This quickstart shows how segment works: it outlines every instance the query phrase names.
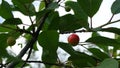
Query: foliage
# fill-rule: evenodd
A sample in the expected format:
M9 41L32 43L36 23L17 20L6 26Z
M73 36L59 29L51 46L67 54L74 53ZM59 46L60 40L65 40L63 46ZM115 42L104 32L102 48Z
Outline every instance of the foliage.
M61 6L62 0L55 1L53 0L11 0L13 4L11 4L4 0L2 0L2 2L0 5L0 15L5 21L0 24L0 64L1 68L4 67L8 68L21 67L30 66L29 62L30 63L42 63L47 67L45 68L50 68L54 65L55 68L62 68L60 67L67 68L119 68L120 64L120 60L119 55L117 52L120 48L120 28L114 27L107 27L105 28L103 27L120 21L120 19L115 21L111 21L115 15L120 13L120 0L115 0L111 7L112 16L110 20L104 24L97 27L96 28L92 27L92 19L99 9L103 0L77 0L76 2L72 1L67 1L63 2L65 6ZM72 32L77 33L84 32L88 32L92 33L91 37L84 42L77 45L80 45L86 49L88 53L79 51L74 50L74 47L67 43L59 41L60 35L61 34L74 33ZM6 49L10 46L8 45L7 44L7 38L11 36L14 37L17 41L21 36L25 38L26 42L24 47L21 47L21 51L18 55L14 55ZM15 18L13 13L17 11L27 16L30 20L31 25L24 24L22 20L19 18ZM29 60L31 55L33 55L32 51L33 52L37 52L39 50L38 49L37 45L41 47L42 47L42 56L39 57L43 60L42 61L38 60L40 61ZM59 59L57 51L59 47L60 48L70 55L68 57L66 62L62 63L60 59ZM69 7L70 10L65 12L73 11L73 15L69 13L62 16L59 15L59 11L56 10L60 7L66 8L66 6ZM108 32L113 33L115 34L115 38L110 38L101 36L98 32ZM32 2L40 2L38 11L36 11L35 6ZM26 54L28 55L26 59L22 59ZM23 25L23 28L19 27L19 25ZM32 19L33 15L35 18L35 20ZM88 20L90 17L90 23ZM81 29L84 28L83 30L78 30ZM111 47L114 49L109 49ZM92 48L90 47L89 46L93 46ZM24 27L28 26L28 28ZM84 46L84 45L88 45L88 46ZM5 58L7 58L6 62ZM19 46L18 44L15 45ZM5 61L5 63L2 62Z

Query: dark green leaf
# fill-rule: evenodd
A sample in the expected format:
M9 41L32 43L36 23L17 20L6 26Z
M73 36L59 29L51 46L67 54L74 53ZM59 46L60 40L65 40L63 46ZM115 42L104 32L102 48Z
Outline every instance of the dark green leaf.
M110 27L108 28L104 28L99 31L103 31L110 32L120 35L120 29L118 28Z
M56 2L52 2L54 3L49 4L47 9L53 10L59 7L58 3Z
M92 35L92 37L100 36L101 35L97 32L93 32Z
M102 2L102 0L77 0L79 4L86 13L88 16L93 17L94 15L98 10Z
M39 43L43 48L42 60L46 62L51 62L55 63L57 59L57 54L56 53L58 46L59 35L57 31L44 31L41 33L40 34L38 38L38 41Z
M41 19L46 13L51 12L48 10L43 10L36 13L36 25L37 25L41 24L39 23Z
M12 1L14 5L17 9L19 11L26 15L31 16L35 15L35 8L33 4L31 3L27 3L22 0L12 0Z
M6 19L3 23L3 24L10 25L17 25L22 24L22 23L21 19L17 18L8 18L10 19Z
M59 47L63 49L65 51L71 55L74 55L75 53L75 51L70 44L61 42L59 42Z
M5 25L1 24L0 27L0 32L9 32L13 30L14 29L16 29L16 26L12 25Z
M72 61L72 62L75 67L75 68L79 68L77 67L81 68L88 67L92 67L96 65L96 60L95 60L90 56L86 54L78 52L76 52L75 55L70 56L68 60L71 61Z
M59 13L57 12L52 12L49 16L48 18L50 23L49 22L48 30L58 30L59 25L58 25L60 20Z
M66 4L66 6L68 6L73 9L74 13L75 13L75 17L79 20L80 26L87 28L89 28L88 19L88 17L85 13L77 2L68 1L64 4Z
M101 61L102 61L107 58L110 58L110 56L96 48L92 48L88 49L93 55L95 57Z
M120 42L117 41L117 40L105 37L99 36L95 36L97 37L92 37L87 40L86 42L90 42L94 44L99 45L112 46L117 47L118 44L119 46Z
M74 15L68 14L66 15L61 17L60 19L59 30L62 31L71 31L81 28L83 26L81 24L83 23L79 22L78 18L77 20L76 17Z
M107 59L106 59L101 63L100 64L100 65L95 68L119 68L118 60L117 62L115 59L109 58Z
M8 47L6 40L7 42L8 35L6 34L0 34L0 57L7 57L8 55L7 51L6 50L7 45Z
M5 2L7 1L2 0L2 4L0 6L0 16L1 16L6 19L11 18L13 18L13 16L11 8L9 4L10 3Z
M111 7L111 11L113 14L117 14L120 13L120 0L115 0Z

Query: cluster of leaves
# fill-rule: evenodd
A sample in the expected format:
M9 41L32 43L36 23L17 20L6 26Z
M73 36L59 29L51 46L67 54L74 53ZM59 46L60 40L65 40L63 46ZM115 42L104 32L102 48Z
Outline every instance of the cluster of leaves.
M66 1L64 5L69 7L73 10L74 14L67 14L63 16L59 16L59 11L55 10L59 7L61 7L60 3L61 0L56 1L44 0L40 2L39 11L36 11L34 6L33 3L35 0L12 0L12 5L7 2L4 0L2 0L2 2L0 6L0 16L6 20L0 24L0 44L1 42L0 51L0 59L2 63L2 58L8 58L5 65L1 63L1 67L4 66L8 68L12 68L20 63L23 63L19 65L21 65L24 63L31 62L27 60L30 56L32 48L36 51L37 51L36 43L38 42L42 48L43 50L42 57L42 62L39 62L45 64L47 68L48 68L52 65L56 65L65 67L76 68L94 67L99 68L119 68L119 58L116 57L120 55L118 55L117 52L120 47L120 41L119 43L120 37L120 29L118 28L113 27L103 28L104 26L118 22L119 20L115 21L111 21L116 14L120 13L120 0L115 0L111 7L112 16L110 20L107 23L95 28L92 27L92 18L97 12L99 9L102 2L102 0L77 0L76 2L72 1ZM87 48L87 49L92 55L87 54L82 52L75 51L70 44L62 42L59 42L59 34L63 33L80 32L82 31L75 31L78 29L82 29L80 28L85 28L84 32L92 32L92 37L88 39L84 42L89 42L96 45L99 48ZM8 53L6 49L8 46L6 42L7 38L11 36L15 37L16 39L20 37L21 35L25 37L28 40L25 46L21 51L18 56L13 57L9 54ZM31 21L31 25L26 30L23 26L23 28L19 28L18 25L24 24L23 23L20 18L15 18L14 15L14 11L18 11L25 15L29 17ZM58 47L62 48L65 51L70 54L70 57L68 57L68 61L71 61L71 64L61 64L58 60L58 56L57 51ZM98 32L110 32L116 34L116 38L114 39L109 38L101 36L100 36ZM27 50L28 50L30 49L28 57L25 61L21 59L23 57ZM36 17L35 21L31 20L32 15ZM110 52L109 47L110 46L114 47L113 48L112 52ZM90 18L91 19L90 23L88 22L88 18ZM17 58L21 60L22 61L17 60L13 60Z

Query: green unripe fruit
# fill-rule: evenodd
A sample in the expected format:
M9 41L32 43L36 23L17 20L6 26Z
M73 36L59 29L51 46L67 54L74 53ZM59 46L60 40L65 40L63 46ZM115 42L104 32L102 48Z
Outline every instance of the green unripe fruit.
M69 12L71 9L70 7L66 6L65 7L65 11Z
M8 37L7 42L7 43L9 46L13 46L16 42L16 39L13 37Z

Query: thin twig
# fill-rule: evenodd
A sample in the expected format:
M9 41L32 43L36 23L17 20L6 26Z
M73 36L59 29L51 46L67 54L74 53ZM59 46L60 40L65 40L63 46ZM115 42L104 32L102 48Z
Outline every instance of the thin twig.
M101 28L109 24L112 24L112 22L111 22L114 16L114 14L113 14L108 22L98 27Z
M90 17L90 28L92 29L93 28L92 17Z
M6 28L11 30L18 31L21 33L26 33L31 35L33 34L29 31L22 29L17 29L10 27L9 27L5 25L0 25L0 27Z

